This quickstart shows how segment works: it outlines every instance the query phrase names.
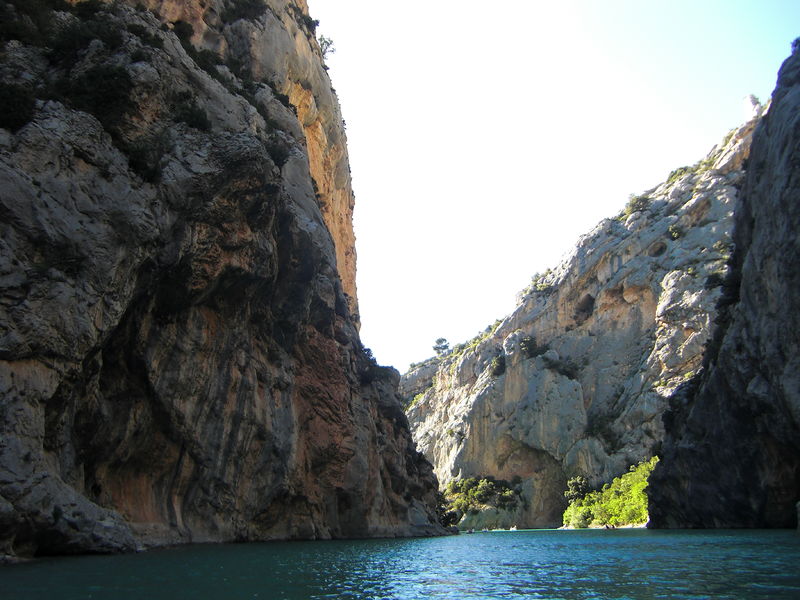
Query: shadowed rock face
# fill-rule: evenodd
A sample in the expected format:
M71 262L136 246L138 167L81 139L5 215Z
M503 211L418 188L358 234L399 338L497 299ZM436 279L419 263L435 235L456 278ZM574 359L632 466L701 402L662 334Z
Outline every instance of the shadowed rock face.
M705 363L706 369L677 399L666 421L668 425L663 457L651 479L651 523L658 527L795 527L795 504L800 498L800 354L798 344L800 321L800 179L800 53L796 52L783 64L769 111L755 133L745 186L735 222L736 250L729 297Z
M415 450L396 390L397 372L379 368L364 355L357 331L349 174L340 115L303 4L271 0L260 17L222 22L223 4L149 3L162 17L121 5L85 18L120 31L121 40L90 40L68 60L59 60L34 44L8 41L0 69L0 78L56 100L38 100L31 121L14 132L0 128L0 553L10 556L130 550L148 545L178 542L430 534L443 532L434 519L436 481L429 463ZM126 100L110 113L76 92L86 74L111 73L125 84ZM238 77L225 66L198 68L199 55L161 27L161 20L192 22L195 44L237 59ZM56 12L52 21L66 26L76 17ZM61 95L46 92L58 80Z
M699 164L674 171L666 181L630 203L628 214L603 221L583 238L556 269L536 279L521 295L516 310L480 337L405 374L400 387L407 401L415 400L408 412L417 445L432 461L440 481L485 476L518 482L522 505L493 522L493 526L548 527L561 525L567 479L579 474L596 487L627 471L629 466L657 454L665 434L662 418L673 396L701 365L728 265L734 209L744 176L743 166L759 116L734 131Z

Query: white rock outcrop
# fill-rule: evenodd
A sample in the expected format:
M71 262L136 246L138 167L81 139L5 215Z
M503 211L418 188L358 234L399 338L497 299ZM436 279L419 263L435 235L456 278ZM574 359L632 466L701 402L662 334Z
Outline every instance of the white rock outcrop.
M560 525L567 477L584 474L594 486L606 482L655 452L664 437L662 418L672 394L698 371L728 270L734 210L753 131L763 112L733 132L699 164L674 171L666 182L631 200L624 214L601 222L584 236L556 269L536 278L520 296L516 310L488 333L455 348L443 358L432 359L403 376L401 390L411 404L408 413L418 448L432 461L442 486L452 479L490 475L505 480L520 478L525 510L504 526L536 527Z

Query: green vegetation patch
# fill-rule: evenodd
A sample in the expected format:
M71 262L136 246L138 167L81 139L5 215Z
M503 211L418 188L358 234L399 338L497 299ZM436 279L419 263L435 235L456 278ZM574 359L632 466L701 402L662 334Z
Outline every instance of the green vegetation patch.
M667 234L670 239L676 240L683 236L683 230L677 225L673 224L669 225Z
M493 324L489 325L480 333L471 339L465 342L457 344L450 349L441 348L441 354L435 345L433 350L437 351L437 356L431 357L421 362L409 364L411 370L441 362L446 359L452 362L456 361L461 355L476 348L482 342L489 338L497 329L502 323L502 319L497 319ZM437 342L441 341L446 343L445 338L440 338L435 341Z
M670 185L685 176L696 172L696 165L694 166L686 166L680 167L672 171L669 175L666 181L666 185Z
M636 212L640 212L647 209L651 202L651 198L646 195L631 195L622 214L619 219L623 221L627 219L632 214Z
M411 409L415 406L419 404L423 400L425 396L425 391L420 393L416 394L406 406L405 409L407 411Z
M504 480L496 480L490 476L481 478L474 477L450 481L445 488L444 495L448 510L454 512L458 515L458 520L466 514L476 514L485 508L495 508L507 510L513 510L520 501L519 490Z
M521 291L521 296L525 297L536 292L547 295L555 291L555 286L549 280L554 272L549 267L544 273L537 273L532 276L530 284Z
M473 350L475 348L481 343L487 339L495 332L502 322L502 320L498 319L493 324L489 325L480 333L466 342L454 346L451 352L451 355L458 356L469 350Z
M575 478L569 481L565 497L571 502L563 514L563 526L579 528L611 526L640 525L644 524L649 520L647 490L649 477L658 461L656 456L649 460L630 467L630 471L616 478L610 484L606 484L598 491L586 491L585 478Z
M498 377L504 374L506 369L506 362L505 355L498 355L492 359L490 366L491 372L492 377Z
M529 335L522 338L520 342L520 347L525 357L529 359L534 358L543 354L547 351L547 347L538 345L534 337Z

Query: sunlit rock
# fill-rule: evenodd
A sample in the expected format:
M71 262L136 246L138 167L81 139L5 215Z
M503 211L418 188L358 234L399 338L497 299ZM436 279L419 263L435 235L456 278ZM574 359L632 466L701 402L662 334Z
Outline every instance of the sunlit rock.
M723 292L732 245L733 217L753 132L762 113L732 133L699 164L674 171L666 182L630 200L625 213L598 223L554 270L536 278L520 296L517 308L494 329L403 375L401 389L408 400L415 399L408 413L418 447L432 461L441 484L457 478L489 476L509 481L519 477L526 483L523 513L495 519L496 526L560 526L567 478L585 475L593 486L605 483L658 451L666 433L662 419L673 395L699 370L717 312L716 305Z
M358 335L350 180L342 119L304 1L270 0L264 3L147 1L83 6L80 18L68 12L48 13L46 36L69 35L66 41L8 41L0 61L0 78L24 101L27 93L37 98L27 119L0 128L0 514L0 553L21 555L116 551L167 543L440 533L435 516L435 481L429 463L415 450L396 390L397 372L377 367L363 351Z

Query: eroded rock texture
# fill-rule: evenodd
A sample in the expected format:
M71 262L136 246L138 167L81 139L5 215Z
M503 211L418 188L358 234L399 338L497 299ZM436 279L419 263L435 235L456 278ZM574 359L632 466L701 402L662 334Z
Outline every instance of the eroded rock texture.
M667 419L667 434L662 459L651 480L651 522L658 527L795 527L795 504L800 498L800 314L800 138L800 52L795 52L782 66L771 107L755 133L742 200L736 216L734 241L736 245L730 289L714 343L710 345L704 372L676 398Z
M433 463L440 481L488 475L517 483L523 500L514 510L493 516L488 526L548 527L561 525L567 477L583 474L594 486L607 482L658 451L665 434L662 417L674 392L700 367L728 267L734 207L744 175L742 168L758 116L732 133L699 164L675 171L665 183L630 201L627 215L605 220L584 237L556 270L535 279L521 297L517 309L490 331L405 375L400 388L412 406L408 412L418 446Z
M153 13L119 3L92 10L48 13L39 28L42 39L19 33L20 40L7 39L0 60L0 80L37 97L29 123L0 130L0 554L12 556L117 551L173 542L427 534L442 532L435 521L435 481L430 464L415 450L396 391L397 372L379 368L364 355L357 333L350 182L341 117L303 1L269 0L254 14L230 13L234 3L148 2ZM6 4L9 23L38 23Z

